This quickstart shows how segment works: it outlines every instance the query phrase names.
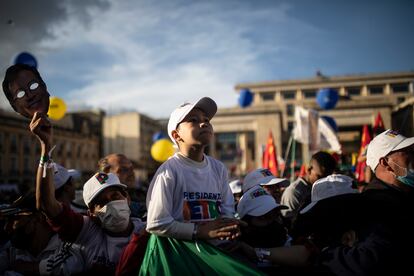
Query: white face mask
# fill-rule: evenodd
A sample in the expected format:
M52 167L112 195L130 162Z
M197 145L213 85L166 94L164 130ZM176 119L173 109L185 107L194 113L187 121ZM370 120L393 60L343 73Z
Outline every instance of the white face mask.
M115 200L110 202L96 212L96 214L100 220L103 228L111 232L121 232L127 229L129 222L130 213L131 213L127 200Z

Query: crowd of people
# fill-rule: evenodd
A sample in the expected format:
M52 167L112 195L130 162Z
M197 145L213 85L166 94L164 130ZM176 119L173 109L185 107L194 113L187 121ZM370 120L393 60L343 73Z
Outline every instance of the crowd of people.
M53 127L47 117L49 95L46 85L35 68L17 63L8 69L3 84L3 91L15 111L31 120L28 129L37 139L41 149L39 165L32 189L11 203L0 207L0 221L4 228L0 246L0 275L63 275L99 273L103 275L195 275L353 275L412 274L410 265L411 251L414 245L412 224L414 197L414 137L408 138L392 130L386 130L375 137L369 145L365 156L367 165L372 170L372 180L363 191L358 190L354 179L341 173L334 158L327 152L317 152L312 155L306 174L291 183L287 179L275 177L266 167L251 171L244 178L229 180L227 170L221 162L205 154L206 147L211 143L214 133L210 121L217 112L217 105L211 98L205 97L194 103L184 103L172 112L168 122L168 135L179 150L159 167L149 186L144 205L134 191L135 178L131 161L124 154L114 153L97 160L97 171L82 185L82 192L75 191L72 172L53 161L54 142Z

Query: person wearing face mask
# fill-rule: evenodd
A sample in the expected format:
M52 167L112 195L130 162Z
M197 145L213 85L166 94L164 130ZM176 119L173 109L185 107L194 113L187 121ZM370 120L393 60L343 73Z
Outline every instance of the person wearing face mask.
M329 248L323 252L321 257L325 265L330 267L337 275L409 275L413 274L412 263L412 250L414 246L414 229L412 221L414 214L414 175L413 171L414 157L414 137L407 138L395 131L388 129L375 137L368 146L367 153L367 164L373 172L374 177L361 194L363 208L359 208L358 215L363 217L359 224L357 238L351 247L338 246Z
M62 240L81 245L85 259L85 268L84 272L113 274L123 249L133 235L145 251L148 236L145 231L145 224L139 219L130 217L129 201L126 190L127 186L121 182L117 176L111 173L97 172L83 185L83 198L88 208L88 215L84 216L71 210L70 206L56 200L54 192L54 165L50 158L52 131L50 123L46 117L36 112L30 124L30 130L39 139L41 146L41 156L36 181L36 191L37 207L46 214L53 229L58 232L59 236Z

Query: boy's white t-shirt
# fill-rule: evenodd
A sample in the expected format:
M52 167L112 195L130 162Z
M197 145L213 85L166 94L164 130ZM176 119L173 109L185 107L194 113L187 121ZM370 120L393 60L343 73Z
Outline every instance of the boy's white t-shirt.
M155 234L164 235L163 226L168 227L171 223L176 222L186 223L185 227L179 227L179 231L184 232L172 237L190 239L194 228L193 223L213 220L220 216L234 217L234 198L228 183L228 179L227 170L223 163L204 154L204 161L198 165L193 164L198 163L178 153L177 153L160 166L151 183L148 191L146 200L148 213L147 216L147 231Z

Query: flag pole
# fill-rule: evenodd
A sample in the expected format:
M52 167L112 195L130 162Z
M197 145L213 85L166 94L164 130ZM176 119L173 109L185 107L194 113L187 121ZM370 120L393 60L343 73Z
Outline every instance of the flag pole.
M285 159L285 166L284 166L282 171L281 172L281 177L283 178L285 170L286 170L286 167L288 163L288 159L290 151L292 144L293 136L291 133L291 135L288 142L287 151L286 150L284 161Z
M295 163L296 147L296 142L293 138L292 140L292 147L291 168L291 172L290 181L293 182L294 180L295 174L294 176L295 172Z

